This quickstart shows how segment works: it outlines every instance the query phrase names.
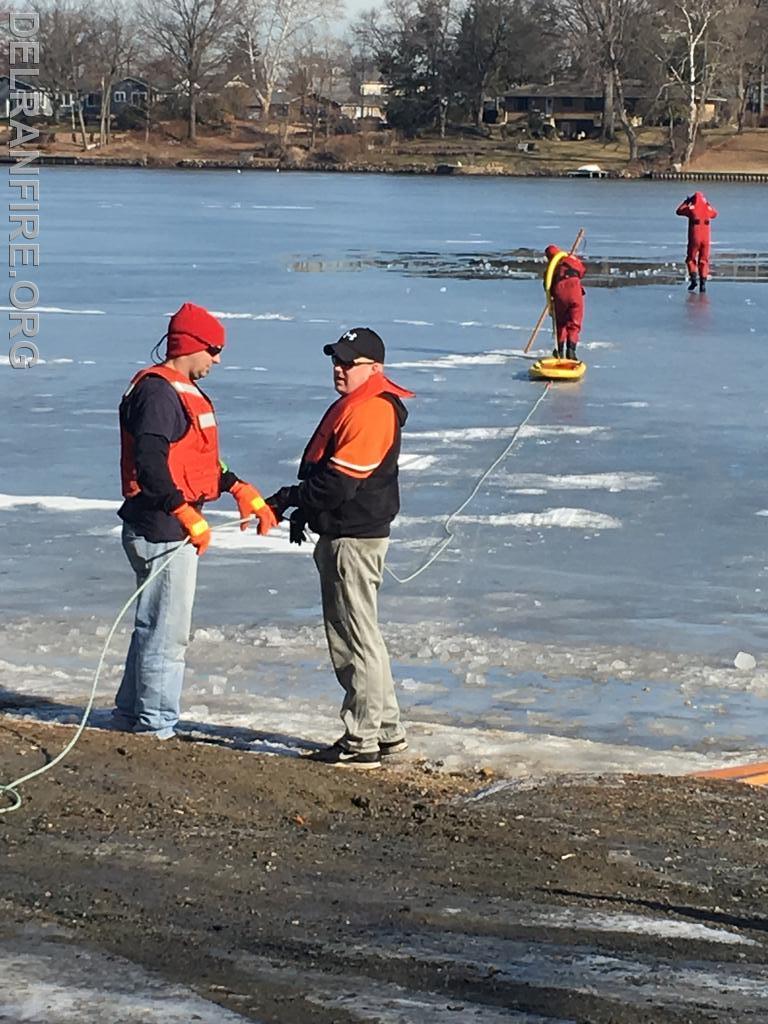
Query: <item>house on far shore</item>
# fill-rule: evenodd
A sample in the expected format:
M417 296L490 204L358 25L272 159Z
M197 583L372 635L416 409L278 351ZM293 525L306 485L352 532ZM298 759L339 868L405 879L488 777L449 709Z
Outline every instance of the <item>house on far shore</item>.
M285 90L277 88L272 94L269 110L269 119L287 120L293 112L292 105L300 104L301 96L292 96ZM256 121L265 121L262 101L255 95L247 107L247 118Z
M386 102L381 81L361 82L357 90L348 76L341 76L333 82L330 88L315 94L313 98L324 111L325 115L345 118L351 121L360 121L368 118L382 124L386 119Z
M40 90L37 84L32 84L21 79L17 75L12 89L16 92L22 92L26 93L25 103L31 105L32 111L27 117L52 117L53 108L49 96ZM9 75L1 75L0 80L0 119L8 121L12 110L18 105L19 100L11 97L11 84Z
M558 134L565 139L595 135L602 129L604 105L602 91L591 84L569 82L547 85L530 85L513 88L506 92L501 101L497 122L525 126L534 119L553 128ZM637 111L641 103L651 98L647 89L639 82L627 82L625 86L625 100L628 114L636 126L642 125L642 117L638 116Z
M110 115L120 115L129 109L140 110L146 110L150 93L150 87L146 81L132 76L128 76L114 83L111 90L110 105ZM100 117L101 109L102 94L100 90L87 94L84 100L83 107L84 117L88 120L95 120ZM154 89L151 98L156 98Z
M604 102L602 91L593 84L566 82L548 85L527 85L509 89L501 99L488 101L484 108L484 121L526 127L538 126L545 135L549 129L563 139L593 137L600 133L603 126ZM624 93L627 112L634 128L642 126L646 113L658 97L639 80L629 80L624 83ZM704 104L702 124L715 123L726 101L721 97L710 96ZM673 87L669 94L677 106L685 102L681 88ZM618 115L615 123L618 129Z
M387 86L380 78L360 81L359 91L356 95L347 79L347 93L342 102L342 113L353 120L360 120L370 118L382 123L386 121Z

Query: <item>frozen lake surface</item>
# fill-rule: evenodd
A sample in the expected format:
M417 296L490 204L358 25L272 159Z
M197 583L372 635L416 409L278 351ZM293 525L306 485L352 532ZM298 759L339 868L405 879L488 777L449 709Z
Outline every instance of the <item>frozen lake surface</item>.
M267 493L292 480L303 445L333 394L323 345L349 327L368 323L387 341L390 376L416 392L402 448L402 514L395 526L388 564L401 578L417 570L444 535L443 524L513 438L513 447L452 526L456 538L436 562L409 583L384 582L380 611L415 752L451 764L492 764L509 773L620 768L680 771L765 749L768 705L765 444L766 400L761 378L768 304L765 241L768 225L760 186L714 184L707 195L717 208L711 288L704 296L684 290L685 223L673 213L687 186L673 183L47 169L41 171L40 364L25 372L0 366L3 401L2 592L0 695L9 706L67 719L83 704L107 629L132 587L114 512L119 503L117 404L126 384L165 329L166 317L186 299L206 305L226 320L229 341L222 364L206 382L220 417L223 454L234 470ZM201 569L184 707L188 728L217 733L223 741L279 752L335 737L340 693L331 674L319 622L319 589L310 551L291 549L282 530L266 539L225 529L217 535ZM523 348L544 300L535 258L550 241L568 247L581 226L586 230L587 310L581 353L589 368L582 382L552 386L523 430L516 433L543 389L529 380ZM109 706L127 641L128 621L110 654L97 704ZM755 671L732 667L740 649L756 656ZM225 495L216 524L234 513L234 503ZM550 339L542 332L535 351L545 353Z

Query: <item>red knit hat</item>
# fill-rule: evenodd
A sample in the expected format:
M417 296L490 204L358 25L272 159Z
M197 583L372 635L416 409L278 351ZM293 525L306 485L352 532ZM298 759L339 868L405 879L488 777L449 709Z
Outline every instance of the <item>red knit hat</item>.
M551 260L555 255L561 251L556 245L548 245L545 250L545 255Z
M225 330L223 324L204 308L191 303L184 303L170 319L167 335L167 344L166 359L170 359L204 350L210 347L223 348L225 344Z

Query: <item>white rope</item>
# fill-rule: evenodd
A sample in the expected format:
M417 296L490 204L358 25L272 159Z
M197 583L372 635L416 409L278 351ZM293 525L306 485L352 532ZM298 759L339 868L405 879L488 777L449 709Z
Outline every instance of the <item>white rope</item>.
M17 788L50 770L64 759L77 743L85 728L94 702L105 658L116 629L130 607L147 586L155 579L189 542L188 538L176 547L171 553L135 591L122 607L109 630L100 655L87 703L80 722L74 736L54 759L41 767L7 784L0 784L0 794L5 794L11 802L10 806L0 808L0 814L8 813L21 807L22 800ZM385 571L400 584L408 583L432 565L453 540L455 536L448 527L474 498L485 481L508 454L519 438L522 429L532 417L548 392L551 383L547 383L526 416L516 428L508 444L478 479L468 496L444 521L443 526L446 535L422 565L408 576L400 577L392 570L385 566ZM239 526L244 520L237 520L213 527L212 531Z
M452 521L463 511L476 495L482 485L495 469L506 457L518 439L523 428L530 420L548 392L551 383L547 383L541 393L524 419L516 428L509 442L504 449L479 478L470 493L460 506L447 517L442 526L447 536L438 543L436 548L423 564L409 575L401 578L392 570L385 565L385 571L400 584L408 583L429 567L442 553L449 545L455 536L449 528Z
M22 804L21 795L16 791L18 787L50 770L64 759L77 743L86 726L88 718L92 709L105 657L117 627L130 607L143 591L189 543L189 538L175 548L171 553L135 591L121 609L113 623L103 646L94 677L90 693L82 718L74 735L61 752L51 761L39 768L7 784L0 784L0 794L5 794L11 801L11 806L0 807L0 814L8 813L17 809ZM234 527L245 521L239 519L211 528L212 531Z

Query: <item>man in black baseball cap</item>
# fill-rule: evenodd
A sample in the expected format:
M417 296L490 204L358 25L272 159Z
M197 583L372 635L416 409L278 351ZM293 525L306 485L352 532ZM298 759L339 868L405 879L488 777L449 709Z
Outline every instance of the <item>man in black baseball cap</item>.
M313 556L320 576L323 613L329 650L335 674L345 693L341 714L345 732L333 745L308 756L310 760L332 766L365 769L378 768L383 758L406 750L407 744L391 672L389 656L378 624L377 597L383 574L391 524L399 509L398 462L402 429L408 413L402 401L414 394L384 376L385 345L378 333L363 326L346 331L336 343L324 345L324 353L332 358L333 386L338 395L321 420L305 450L298 472L299 484L284 487L266 499L279 520L290 507L290 540L300 544L305 539L304 524L319 535Z
M384 364L385 358L385 348L384 343L380 336L370 328L362 327L349 330L343 334L335 344L326 344L323 350L325 355L332 356L345 363L352 363L360 359L366 359L376 363Z

